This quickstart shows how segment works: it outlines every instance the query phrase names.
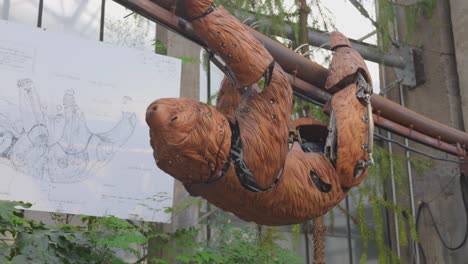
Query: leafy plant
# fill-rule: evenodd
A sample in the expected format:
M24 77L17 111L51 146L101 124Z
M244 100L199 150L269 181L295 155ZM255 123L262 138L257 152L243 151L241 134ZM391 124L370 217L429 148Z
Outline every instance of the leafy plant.
M265 227L254 228L257 226L249 226L245 224L234 224L226 218L230 217L227 213L223 215L218 215L217 219L213 221L217 234L213 240L208 243L208 250L213 254L222 256L220 263L228 264L247 263L251 263L268 264L273 263L277 264L284 263L301 263L304 261L295 253L278 245L277 243L286 239L280 235L275 228L268 228L263 230Z
M176 261L183 263L222 263L222 257L219 255L211 252L205 248L205 243L197 241L197 237L199 233L198 229L191 227L192 228L178 230L174 233L160 234L156 234L164 243L159 244L156 249L161 249L174 255ZM169 259L161 258L152 258L149 263L171 263Z
M154 44L153 44L155 48L155 53L163 55L167 55L167 48L161 40L155 39Z
M155 247L173 253L177 262L188 263L222 263L222 258L218 255L206 250L201 242L197 242L198 229L192 228L178 230L172 233L156 232L151 232L147 225L143 223L140 225L111 216L107 217L82 217L82 227L68 224L60 224L48 225L25 218L20 208L28 208L30 204L11 202L0 202L0 233L4 237L0 239L0 263L45 263L49 264L60 263L128 263L118 256L118 252L127 252L138 258L140 262L146 259L146 251L138 249L145 248L150 238L159 238L160 243L156 244ZM158 258L152 258L150 263L170 263L170 259Z

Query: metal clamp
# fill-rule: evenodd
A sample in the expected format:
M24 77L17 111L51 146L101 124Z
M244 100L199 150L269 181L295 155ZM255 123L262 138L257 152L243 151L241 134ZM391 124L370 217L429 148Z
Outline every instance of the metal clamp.
M356 95L358 99L364 103L367 109L367 117L363 119L368 125L368 136L367 145L363 148L369 155L369 160L362 164L368 167L374 165L374 161L372 156L373 152L374 144L373 138L374 132L374 124L372 107L371 102L372 88L367 82L363 75L359 72L357 72L355 81L357 88Z
M329 124L328 129L329 132L326 140L325 149L325 154L326 156L332 163L335 166L337 158L337 150L338 134L336 116L334 112L335 111L331 111Z

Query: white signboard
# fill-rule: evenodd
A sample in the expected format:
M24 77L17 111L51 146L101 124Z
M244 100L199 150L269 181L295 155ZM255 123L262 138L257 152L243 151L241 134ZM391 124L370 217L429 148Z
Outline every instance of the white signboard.
M177 59L75 38L71 36L56 34L37 29L0 21L0 199L30 202L33 210L102 216L109 215L125 218L166 222L170 218L161 209L171 206L172 202L164 197L173 197L173 179L156 168L149 143L149 134L145 119L146 107L155 99L165 97L179 97L181 62Z

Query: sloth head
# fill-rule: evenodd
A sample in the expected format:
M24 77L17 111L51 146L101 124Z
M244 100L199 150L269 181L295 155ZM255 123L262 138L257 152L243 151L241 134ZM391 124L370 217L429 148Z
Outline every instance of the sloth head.
M186 184L204 183L217 176L227 160L229 154L231 141L231 131L227 119L214 108L205 104L190 99L183 98L179 99L160 99L154 102L147 108L146 121L150 129L150 142L154 152L153 153L157 166L167 173Z

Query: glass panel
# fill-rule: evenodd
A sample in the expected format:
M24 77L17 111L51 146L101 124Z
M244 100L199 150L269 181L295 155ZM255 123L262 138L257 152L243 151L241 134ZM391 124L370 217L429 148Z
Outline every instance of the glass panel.
M0 0L0 8L1 12L0 15L1 19L7 20L19 23L31 25L36 26L37 24L39 5L39 0Z
M86 38L95 39L99 39L101 8L101 0L44 0L43 19L42 26L48 30L61 31L68 33L76 34Z
M116 45L135 48L150 51L155 51L154 42L156 31L156 24L153 22L141 16L135 14L130 10L112 1L106 1L106 14L105 21L104 42L111 43Z

